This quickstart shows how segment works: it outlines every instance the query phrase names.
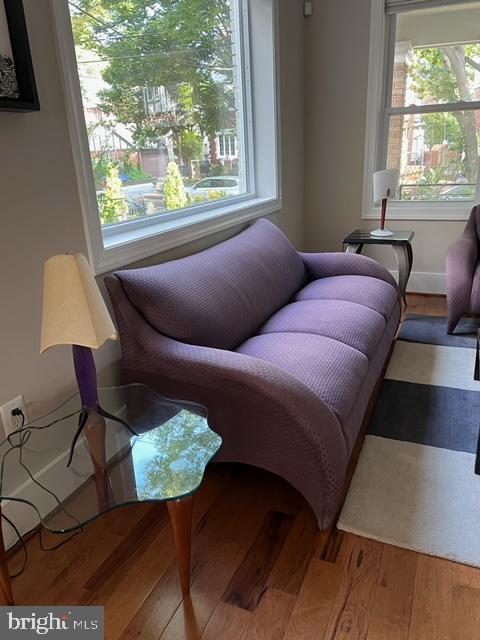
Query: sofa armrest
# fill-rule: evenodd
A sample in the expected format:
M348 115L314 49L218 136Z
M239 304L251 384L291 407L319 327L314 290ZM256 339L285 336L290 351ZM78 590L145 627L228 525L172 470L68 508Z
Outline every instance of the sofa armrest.
M462 315L469 312L470 308L470 302L473 280L476 265L478 261L478 241L475 231L468 225L462 236L453 242L448 248L446 262L448 321L448 332L451 333Z
M447 277L450 270L452 277L457 271L462 277L466 277L471 281L475 267L478 261L478 240L476 236L466 231L462 236L454 241L449 247L447 253Z
M355 275L373 277L384 281L398 289L398 286L395 280L388 270L375 260L359 254L334 252L336 253L300 253L310 279L317 279L325 277L347 275Z

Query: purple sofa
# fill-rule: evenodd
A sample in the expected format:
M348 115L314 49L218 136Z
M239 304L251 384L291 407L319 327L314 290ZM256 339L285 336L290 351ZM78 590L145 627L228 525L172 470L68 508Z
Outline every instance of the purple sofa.
M462 316L469 313L476 314L480 313L480 267L479 256L480 218L480 205L473 208L462 236L450 245L447 254L446 266L447 284L447 309L448 315L447 330L449 334L453 333Z
M166 396L196 401L208 407L210 424L223 438L224 444L216 460L249 463L282 476L304 495L314 510L321 530L329 527L335 519L341 501L347 465L371 394L389 355L391 344L399 323L401 308L399 289L387 270L373 260L360 255L336 253L312 254L298 253L278 228L267 220L259 220L237 236L195 255L151 267L121 271L105 279L113 303L121 339L124 382L143 382Z

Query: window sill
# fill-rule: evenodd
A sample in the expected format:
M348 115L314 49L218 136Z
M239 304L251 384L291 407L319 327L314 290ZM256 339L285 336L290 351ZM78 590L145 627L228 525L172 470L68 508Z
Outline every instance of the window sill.
M387 218L390 220L413 220L436 221L463 221L468 220L472 207L475 206L475 202L471 201L467 203L442 203L428 202L420 204L415 204L405 203L401 205L390 205L387 210ZM362 212L362 219L367 220L380 220L380 209L368 209Z
M278 198L263 198L257 197L244 202L214 208L171 220L164 221L133 229L121 230L117 233L110 232L104 239L104 249L98 261L94 266L97 275L126 265L198 239L239 224L279 211L282 207L282 200Z

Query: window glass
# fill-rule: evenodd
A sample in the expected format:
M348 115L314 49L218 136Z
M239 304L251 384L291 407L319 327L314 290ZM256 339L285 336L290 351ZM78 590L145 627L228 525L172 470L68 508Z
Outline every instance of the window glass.
M400 200L474 200L477 182L480 111L456 111L427 114L415 114L392 116L390 120L389 150L388 167L401 169L399 196ZM467 140L471 134L472 141Z
M480 1L401 13L396 18L396 35L392 81L388 91L391 98L387 113L389 120L388 135L387 167L400 169L400 198L406 200L462 201L474 199L478 177L480 114L480 38L478 28L480 21Z
M245 153L244 74L238 0L178 0L113 2L109 0L70 0L69 5L100 218L103 226L185 209L187 214L206 200L195 196L193 186L206 176L238 176L237 193L212 190L206 195L209 201L218 201L246 193L247 158ZM227 135L233 135L238 144L225 153Z

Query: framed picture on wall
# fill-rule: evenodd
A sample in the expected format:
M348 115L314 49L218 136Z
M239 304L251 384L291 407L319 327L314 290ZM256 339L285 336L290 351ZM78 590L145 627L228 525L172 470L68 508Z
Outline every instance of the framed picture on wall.
M22 0L0 0L0 110L18 111L32 111L40 109L36 87Z

